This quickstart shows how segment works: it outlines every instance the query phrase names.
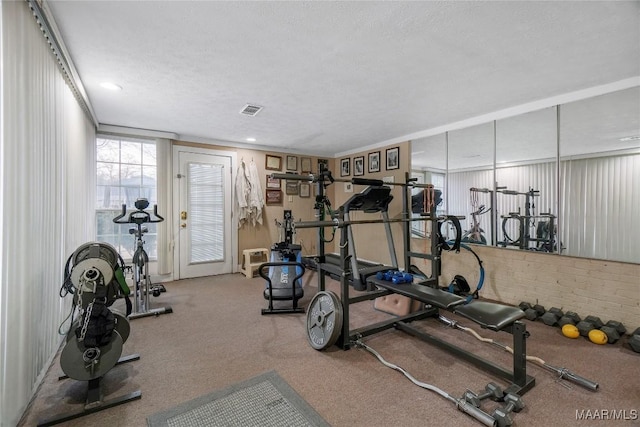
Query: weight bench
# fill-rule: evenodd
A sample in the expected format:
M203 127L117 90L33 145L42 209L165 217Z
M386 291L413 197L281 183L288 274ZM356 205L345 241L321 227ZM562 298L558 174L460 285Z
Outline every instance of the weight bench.
M503 331L513 335L513 369L509 370L409 325L411 318L406 322L402 317L396 320L393 327L442 348L471 363L510 382L510 386L506 388L505 393L523 394L535 385L535 379L526 374L526 327L524 323L519 321L526 315L520 308L484 301L474 301L465 305L466 298L435 288L418 283L398 284L372 277L367 282L381 289L412 298L424 303L432 308L436 316L439 309L451 311L485 328L496 332Z

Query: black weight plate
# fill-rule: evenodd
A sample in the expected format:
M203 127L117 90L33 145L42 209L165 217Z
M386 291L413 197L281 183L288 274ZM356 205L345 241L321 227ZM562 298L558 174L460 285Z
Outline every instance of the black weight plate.
M310 344L315 350L323 350L332 346L337 340L341 333L343 320L343 312L340 300L336 294L330 291L321 291L314 296L308 306L306 317L307 336Z
M130 334L130 325L129 321L127 317L121 313L115 310L111 310L116 320L115 328L119 335L121 336L123 343L126 342Z
M66 344L62 352L60 359L60 364L63 371L68 377L81 381L86 381L98 378L106 374L109 370L115 366L122 353L123 341L118 332L114 330L110 344L99 347L100 353L97 364L91 369L91 363L85 362L83 355L86 349L83 344L80 343L75 335L70 338Z

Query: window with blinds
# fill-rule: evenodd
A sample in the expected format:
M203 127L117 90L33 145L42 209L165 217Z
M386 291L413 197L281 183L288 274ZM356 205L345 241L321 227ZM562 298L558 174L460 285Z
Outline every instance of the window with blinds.
M190 242L190 249L189 260L191 264L207 262L224 261L224 190L223 169L222 165L190 162L188 166L188 211L190 218L189 236Z

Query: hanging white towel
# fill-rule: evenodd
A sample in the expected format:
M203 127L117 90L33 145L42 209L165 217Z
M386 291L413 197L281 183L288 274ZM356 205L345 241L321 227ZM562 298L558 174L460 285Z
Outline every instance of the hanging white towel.
M237 171L235 187L236 193L236 210L238 217L238 227L241 228L250 216L250 210L248 201L251 190L250 187L250 183L247 176L246 165L242 159Z
M264 199L261 187L259 173L255 163L252 159L248 169L248 179L250 186L250 191L248 199L248 205L250 208L251 213L250 214L252 223L255 227L256 222L262 225L262 212L264 204Z
M236 210L238 218L238 228L240 228L246 223L251 223L254 227L256 223L263 224L262 213L264 202L264 198L262 192L258 170L254 161L252 160L248 168L242 159L237 171L235 187L236 193Z

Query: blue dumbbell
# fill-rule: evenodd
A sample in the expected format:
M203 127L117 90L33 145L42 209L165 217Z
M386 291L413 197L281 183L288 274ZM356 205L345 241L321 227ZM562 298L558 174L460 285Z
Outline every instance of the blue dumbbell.
M395 284L400 284L405 283L404 275L394 275L394 276L392 279L392 283Z

